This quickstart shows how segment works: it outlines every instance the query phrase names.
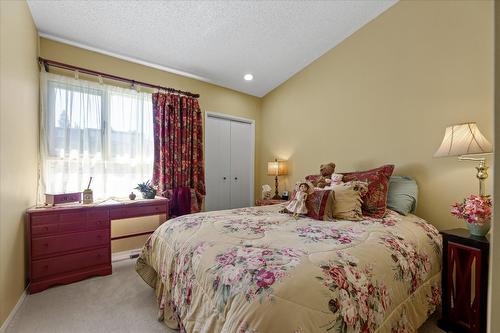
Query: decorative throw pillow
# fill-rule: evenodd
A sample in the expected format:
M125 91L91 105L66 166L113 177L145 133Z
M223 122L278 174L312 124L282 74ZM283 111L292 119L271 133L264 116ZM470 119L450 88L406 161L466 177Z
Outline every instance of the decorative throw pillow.
M364 214L376 218L381 218L386 214L388 186L389 179L394 169L394 165L385 165L378 168L365 171L344 173L343 182L356 181L368 182L368 191L362 198L363 201L362 208Z
M416 208L418 193L418 187L416 182L413 178L405 176L392 176L389 181L389 185L387 203L387 207L403 215L407 215L415 212Z
M367 183L355 181L337 185L332 185L331 187L334 193L334 202L332 215L336 219L356 221L362 220L362 201L361 197L367 190Z
M322 177L322 175L318 175L320 174L316 175L309 175L305 177L305 180L311 182L315 188L316 186Z
M333 218L332 212L333 214L334 199L332 190L313 190L315 191L309 194L306 200L306 206L308 211L307 216L319 220L332 220Z

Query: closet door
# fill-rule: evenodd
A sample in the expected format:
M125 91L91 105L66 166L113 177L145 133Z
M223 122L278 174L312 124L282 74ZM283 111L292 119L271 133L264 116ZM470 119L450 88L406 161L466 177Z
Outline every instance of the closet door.
M206 155L206 188L205 207L206 211L221 210L230 208L230 187L231 183L230 174L230 154L231 120L208 116L205 123L206 133L205 137Z
M253 165L252 167L253 146L252 142L253 138L252 128L251 124L237 121L231 121L230 128L231 143L230 146L230 167L231 173L230 204L231 208L247 207L252 206L251 197L251 191L253 191L252 177Z

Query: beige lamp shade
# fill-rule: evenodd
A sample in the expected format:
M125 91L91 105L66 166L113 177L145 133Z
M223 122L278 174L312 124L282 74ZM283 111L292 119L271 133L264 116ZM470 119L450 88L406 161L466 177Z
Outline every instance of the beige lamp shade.
M441 145L434 155L434 157L461 156L463 155L491 153L493 151L491 143L482 135L477 126L476 123L466 123L449 126L446 128L444 137Z
M288 172L287 167L286 161L274 161L272 162L268 162L268 175L271 176L278 176L287 175Z

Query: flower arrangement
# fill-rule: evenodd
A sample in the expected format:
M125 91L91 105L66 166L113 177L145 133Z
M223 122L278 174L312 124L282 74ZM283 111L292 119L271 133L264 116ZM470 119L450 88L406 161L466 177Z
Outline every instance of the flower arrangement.
M492 202L490 196L483 196L471 195L466 198L460 203L457 202L452 205L451 213L452 215L464 220L470 224L475 224L482 225L490 222L492 214Z

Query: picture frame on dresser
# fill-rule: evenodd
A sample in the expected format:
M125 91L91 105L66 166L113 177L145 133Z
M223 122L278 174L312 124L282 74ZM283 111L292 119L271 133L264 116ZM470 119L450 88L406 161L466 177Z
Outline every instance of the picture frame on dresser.
M111 221L121 219L154 215L164 215L163 222L169 219L169 200L165 198L157 198L145 200L115 202L108 204L98 204L86 205L78 204L59 206L39 207L28 209L26 213L26 220L28 251L28 293L37 293L55 285L72 283L92 276L107 275L112 274L111 257L111 240L119 239L148 234L153 231L114 237L111 236Z

